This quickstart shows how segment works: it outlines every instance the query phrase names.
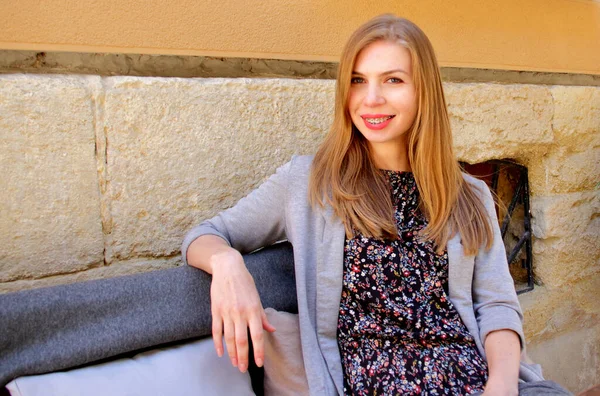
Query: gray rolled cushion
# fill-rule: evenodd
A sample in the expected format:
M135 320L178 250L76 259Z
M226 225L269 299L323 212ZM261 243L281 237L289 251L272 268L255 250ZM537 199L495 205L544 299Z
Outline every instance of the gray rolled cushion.
M0 295L0 386L4 386L13 379L21 376L46 373L75 367L163 344L205 336L211 334L210 295L210 276L199 270L186 266L134 275L18 292ZM296 293L291 245L283 243L244 256L247 267L253 276L264 306L282 311L297 312Z

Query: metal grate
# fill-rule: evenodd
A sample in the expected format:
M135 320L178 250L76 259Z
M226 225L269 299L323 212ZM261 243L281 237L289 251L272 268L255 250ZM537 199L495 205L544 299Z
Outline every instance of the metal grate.
M526 167L507 160L494 160L472 165L461 163L466 172L485 181L498 198L496 209L498 215L502 237L506 248L510 272L515 282L515 287L518 294L533 290L534 284L532 261L532 242L531 219L529 196L528 172Z

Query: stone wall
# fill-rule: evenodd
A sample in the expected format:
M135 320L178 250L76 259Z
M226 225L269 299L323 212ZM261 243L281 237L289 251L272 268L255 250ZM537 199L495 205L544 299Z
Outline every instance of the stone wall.
M0 76L0 139L2 143L0 185L0 292L125 274L180 265L179 248L183 235L191 226L236 202L294 154L314 153L332 118L334 83L330 80L110 77L70 75L4 74ZM445 84L458 158L470 163L509 158L528 167L534 223L534 269L538 286L521 297L530 357L543 364L546 374L576 392L600 381L600 229L600 88L596 86L565 86L453 82Z

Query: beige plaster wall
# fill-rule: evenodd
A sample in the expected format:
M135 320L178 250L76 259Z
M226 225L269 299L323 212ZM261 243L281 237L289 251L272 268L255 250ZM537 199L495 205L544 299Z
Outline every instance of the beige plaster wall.
M41 1L37 0L0 1L0 48L5 49L143 54L191 55L330 61L337 61L343 44L351 32L363 22L381 13L395 13L415 21L428 34L436 49L442 66L600 74L600 2L593 0L505 0L501 1L447 0L378 0L309 0L291 1L269 0L226 0L214 1L171 0L108 0L89 2L66 0Z
M0 293L80 280L119 275L179 265L179 246L186 229L236 202L294 154L313 153L331 123L334 83L330 80L253 79L200 79L1 74L0 79L0 166ZM511 158L530 168L531 203L534 220L534 265L538 284L534 291L521 296L530 355L544 365L547 376L578 392L600 380L600 222L600 88L517 84L445 83L458 158L472 163L499 158Z

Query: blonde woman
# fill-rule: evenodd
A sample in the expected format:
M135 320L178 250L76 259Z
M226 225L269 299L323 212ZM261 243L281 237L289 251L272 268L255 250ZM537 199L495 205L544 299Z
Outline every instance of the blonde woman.
M431 44L423 32L411 22L388 14L372 19L352 34L343 52L337 78L334 123L315 156L294 157L262 185L231 208L191 230L186 237L181 251L189 264L213 274L211 293L214 343L218 354L224 354L223 337L232 363L244 372L248 366L248 329L254 348L254 359L259 367L264 362L263 331L275 331L267 319L252 279L245 266L241 254L287 239L293 244L302 353L311 395L358 394L464 394L509 395L518 393L520 354L524 344L522 316L508 268L491 195L485 184L463 173L453 154L451 132L438 65ZM543 379L531 371L528 379Z

